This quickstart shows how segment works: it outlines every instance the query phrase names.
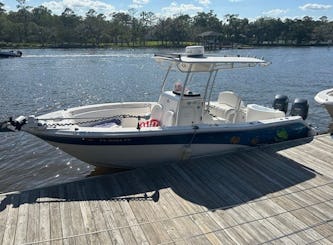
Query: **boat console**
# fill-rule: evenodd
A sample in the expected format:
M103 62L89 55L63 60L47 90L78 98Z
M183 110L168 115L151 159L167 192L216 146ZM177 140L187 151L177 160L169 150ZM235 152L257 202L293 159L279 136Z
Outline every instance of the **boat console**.
M174 120L173 125L190 125L200 123L202 118L203 102L203 97L199 94L190 95L186 95L182 96L178 94L171 91L166 91L161 94L158 102L163 108L163 115L167 112L173 112ZM162 120L161 124L163 125L163 117L162 115Z

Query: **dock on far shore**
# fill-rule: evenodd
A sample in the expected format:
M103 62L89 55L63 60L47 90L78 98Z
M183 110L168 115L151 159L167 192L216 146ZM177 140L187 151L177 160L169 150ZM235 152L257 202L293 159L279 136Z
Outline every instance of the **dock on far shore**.
M101 176L88 178L83 180L20 192L0 194L0 244L161 244L329 244L333 244L333 139L331 135L326 134L316 136L312 139L301 139L215 157L204 158L153 168L138 169Z

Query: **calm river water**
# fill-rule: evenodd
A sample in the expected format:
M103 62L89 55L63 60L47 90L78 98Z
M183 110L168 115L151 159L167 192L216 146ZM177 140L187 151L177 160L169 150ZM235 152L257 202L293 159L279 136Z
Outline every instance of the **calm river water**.
M109 102L142 100L146 101L157 100L162 77L164 73L151 57L162 50L154 49L124 49L120 50L104 49L76 49L72 50L50 49L25 49L22 58L6 59L0 59L0 121L4 120L11 116L28 115L32 114L36 115L60 109L81 105ZM241 95L246 103L256 103L266 105L271 105L275 94L287 94L292 101L296 97L308 99L310 104L309 121L321 130L325 130L329 122L329 117L325 110L315 103L313 98L318 91L333 87L333 48L323 47L312 47L308 48L266 48L242 50L221 50L213 53L248 55L262 57L273 63L269 66L263 68L245 69L220 73L215 96L219 90L232 90ZM0 193L9 191L26 189L85 178L94 173L94 167L80 161L28 134L21 132L17 133L0 133Z

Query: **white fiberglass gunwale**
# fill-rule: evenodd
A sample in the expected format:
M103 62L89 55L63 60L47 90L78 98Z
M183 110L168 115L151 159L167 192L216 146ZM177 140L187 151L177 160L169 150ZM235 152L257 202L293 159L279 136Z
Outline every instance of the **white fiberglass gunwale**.
M251 122L245 122L236 124L232 123L222 124L198 124L194 129L193 125L182 126L172 127L149 127L140 129L140 134L138 134L138 129L135 127L130 127L126 128L120 127L115 127L111 130L108 128L102 128L86 126L74 125L70 127L62 127L50 128L46 131L41 131L40 134L43 135L56 135L61 136L84 137L91 137L95 138L106 137L136 137L160 135L180 135L184 134L193 133L194 130L199 133L210 132L216 132L216 130L222 130L225 132L233 132L235 131L240 132L249 130L250 125L252 130L267 128L271 128L274 124L281 126L304 121L298 116L292 116L294 117L283 118L279 118L262 120Z

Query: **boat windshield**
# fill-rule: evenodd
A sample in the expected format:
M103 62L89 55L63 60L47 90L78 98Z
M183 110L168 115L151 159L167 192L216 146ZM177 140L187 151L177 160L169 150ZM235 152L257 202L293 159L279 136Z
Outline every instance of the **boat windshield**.
M209 73L183 73L175 71L171 71L168 76L166 82L165 80L165 85L162 89L164 90L162 91L173 91L181 93L183 86L185 86L184 92L189 93L199 93L203 94L204 91L206 87L207 82L209 78Z

